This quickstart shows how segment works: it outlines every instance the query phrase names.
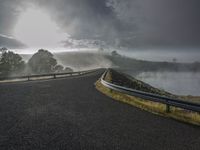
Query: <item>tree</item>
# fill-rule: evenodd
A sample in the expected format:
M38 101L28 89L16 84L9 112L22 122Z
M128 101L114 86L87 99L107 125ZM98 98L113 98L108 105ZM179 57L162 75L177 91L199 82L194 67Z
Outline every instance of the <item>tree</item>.
M3 53L7 52L8 49L6 47L2 47L1 49L0 47L0 53L1 53L0 58L1 60L1 58L3 54Z
M64 70L64 72L73 72L73 69L69 67L66 67Z
M175 64L177 62L177 58L173 58L172 60Z
M63 72L64 67L61 65L56 65L54 68L54 72L59 73Z
M0 71L2 76L6 76L12 73L18 73L22 71L24 69L25 65L24 61L23 61L21 56L11 51L7 51L7 48L6 51L3 51L0 61Z
M57 64L57 60L53 58L53 54L46 50L42 49L41 49L31 57L28 62L28 65L33 73L39 74L44 73L49 73L54 72L55 67Z
M8 51L9 50L5 47L1 47L3 48L0 48L0 51L2 54Z
M118 53L118 52L114 50L114 51L111 52L111 55L114 57L119 57L121 55L119 54Z

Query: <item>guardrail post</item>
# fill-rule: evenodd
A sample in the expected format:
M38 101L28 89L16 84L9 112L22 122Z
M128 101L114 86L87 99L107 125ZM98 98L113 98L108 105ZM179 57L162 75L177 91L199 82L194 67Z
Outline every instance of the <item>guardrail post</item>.
M56 74L55 75L54 73L53 78L56 79Z
M169 113L170 113L170 105L168 104L166 104L166 112Z
M28 75L28 81L30 81L30 77Z

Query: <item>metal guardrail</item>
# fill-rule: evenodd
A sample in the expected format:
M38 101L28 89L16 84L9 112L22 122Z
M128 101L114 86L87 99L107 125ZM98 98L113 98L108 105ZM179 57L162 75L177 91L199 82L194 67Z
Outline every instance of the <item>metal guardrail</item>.
M58 78L60 76L67 76L67 75L71 76L76 75L80 75L90 73L95 71L99 69L93 69L91 70L83 71L75 72L59 73L44 74L28 75L22 76L4 77L0 77L0 81L15 80L19 79L23 79L29 81L34 78L50 77L52 77L54 79Z
M134 89L121 86L108 82L104 80L106 75L107 71L101 76L101 83L105 86L111 89L115 90L119 92L133 96L135 96L148 100L161 103L166 104L166 112L170 112L170 106L172 106L188 110L200 113L200 104L193 103L184 101L179 99L174 99L163 96L162 96L155 94L145 92L137 90Z

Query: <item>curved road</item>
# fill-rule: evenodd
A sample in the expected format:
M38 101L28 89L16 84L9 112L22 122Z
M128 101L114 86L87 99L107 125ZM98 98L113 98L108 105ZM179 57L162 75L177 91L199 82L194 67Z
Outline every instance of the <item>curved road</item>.
M82 76L44 81L37 81L14 83L8 83L0 84L0 150L27 150L31 149L36 150L99 150L146 150L200 150L200 127L185 124L171 119L161 117L141 110L131 106L115 101L103 95L95 89L94 83L101 75L103 71L101 70L94 73Z

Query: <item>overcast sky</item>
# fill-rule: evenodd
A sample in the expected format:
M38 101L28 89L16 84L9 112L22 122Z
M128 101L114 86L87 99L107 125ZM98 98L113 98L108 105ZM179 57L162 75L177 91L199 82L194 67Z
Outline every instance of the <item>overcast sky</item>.
M130 49L136 47L166 47L168 48L173 47L181 49L183 47L199 47L200 43L200 0L0 0L0 35L9 36L13 36L13 32L20 15L28 9L31 5L35 5L38 8L46 11L57 24L63 32L69 35L66 39L65 46L69 46L75 44L84 45L84 43L90 44L105 45L116 47L126 47Z

